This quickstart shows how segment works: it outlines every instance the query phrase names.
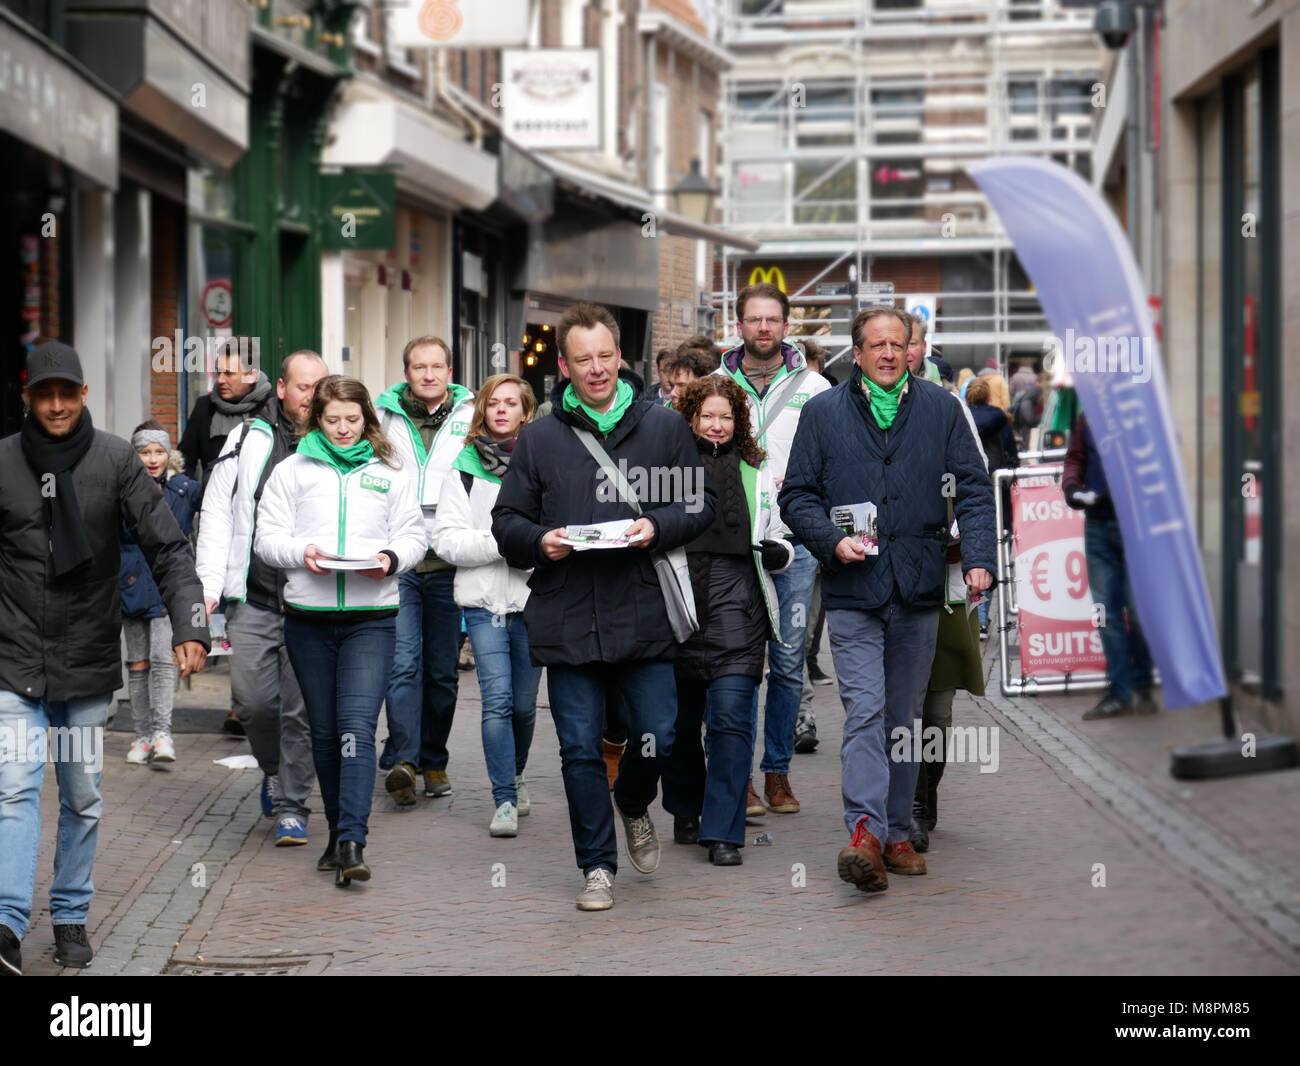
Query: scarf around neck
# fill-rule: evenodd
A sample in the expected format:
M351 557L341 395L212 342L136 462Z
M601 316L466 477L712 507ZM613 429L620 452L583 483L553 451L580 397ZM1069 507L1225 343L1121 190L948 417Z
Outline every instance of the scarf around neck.
M508 468L517 438L504 442L497 442L485 437L476 437L472 443L481 464L486 473L498 479L503 477Z
M908 376L905 372L891 389L884 389L862 373L862 384L868 394L871 412L878 426L883 430L888 430L895 420L901 395L906 385Z
M632 403L634 392L631 384L619 377L617 385L614 403L606 413L598 413L579 400L571 382L563 393L562 405L565 410L571 412L581 408L596 426L602 435L608 435L618 424Z
M93 554L72 476L71 470L90 448L94 438L94 428L89 409L84 407L76 426L63 437L51 437L29 413L20 430L21 447L26 461L42 484L43 496L46 475L54 475L54 492L49 496L50 541L55 577L60 577L92 559Z
M346 448L340 448L329 441L320 429L312 429L302 438L297 447L297 452L324 463L345 474L376 457L370 440L363 439Z
M263 372L259 371L256 380L250 392L238 401L227 401L214 389L210 394L212 408L209 433L210 437L218 437L227 435L249 415L261 408L273 393L272 384Z

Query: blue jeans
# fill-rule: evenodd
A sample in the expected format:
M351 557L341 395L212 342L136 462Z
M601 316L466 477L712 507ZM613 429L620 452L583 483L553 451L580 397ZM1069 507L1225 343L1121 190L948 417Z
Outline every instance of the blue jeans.
M921 719L935 652L940 608L910 608L899 602L896 595L885 606L872 610L827 608L827 625L835 670L846 715L841 750L844 821L851 833L862 819L882 845L907 840L919 766L912 739L915 720Z
M724 842L742 846L745 842L745 807L756 732L754 696L758 681L745 675L728 675L709 682L687 679L677 679L678 711L673 749L663 769L664 807L675 816L701 818L699 837L701 843ZM703 748L701 744L701 724L708 734Z
M398 762L408 762L420 770L446 770L449 759L447 741L452 727L458 690L457 666L462 612L453 599L454 569L422 574L410 571L399 576L400 605L397 620L394 668L386 696L389 733L380 764L387 769Z
M357 622L340 622L286 615L285 640L290 660L300 683L310 725L313 759L330 832L338 830L340 840L365 844L374 785L375 735L380 707L393 665L396 621L392 616Z
M534 731L537 697L542 670L531 663L526 629L521 611L501 616L480 608L466 608L465 613L466 626L476 661L482 701L482 742L495 805L517 802L515 780L525 769Z
M0 691L0 924L7 925L20 940L27 935L31 913L41 825L40 803L49 739L55 739L54 761L60 804L50 906L52 925L85 924L94 889L92 876L102 804L101 789L104 727L112 694L52 703L27 699L9 691ZM50 726L59 731L53 735L46 732Z
M672 750L677 703L673 663L665 659L616 663L592 663L579 666L551 666L547 667L550 706L559 741L563 776L577 863L585 874L600 866L617 872L617 845L608 779L602 753L607 694L620 692L628 718L628 741L613 796L621 812L630 817L643 816L656 796L662 764Z
M817 562L804 546L796 543L794 560L786 570L772 575L779 603L781 636L787 647L773 639L768 644L768 683L764 721L764 751L760 767L763 773L788 773L794 747L794 730L802 696L806 653L806 639L813 589L817 572Z
M1100 635L1107 668L1110 696L1127 703L1132 699L1135 689L1145 692L1152 688L1152 661L1138 618L1126 566L1123 541L1117 520L1088 517L1085 521L1085 551L1090 589L1094 604L1102 604L1105 613ZM1125 628L1125 611L1128 624Z

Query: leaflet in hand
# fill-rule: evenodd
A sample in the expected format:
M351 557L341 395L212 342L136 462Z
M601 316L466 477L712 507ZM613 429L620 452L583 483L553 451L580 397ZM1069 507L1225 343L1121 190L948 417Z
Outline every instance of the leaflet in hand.
M322 552L317 554L316 559L317 565L326 570L343 571L359 571L376 569L384 565L372 556L340 556Z
M850 538L861 543L868 555L878 555L877 520L877 507L872 501L854 504L833 506L830 512L831 521L837 526Z
M625 532L636 520L621 519L612 521L582 525L570 525L566 527L567 536L561 541L577 550L623 548L644 538L639 533L629 538L624 536Z

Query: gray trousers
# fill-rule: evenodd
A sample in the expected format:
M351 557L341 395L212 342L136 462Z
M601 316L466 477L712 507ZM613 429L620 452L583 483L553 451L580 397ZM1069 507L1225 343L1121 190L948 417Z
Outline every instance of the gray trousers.
M231 645L230 667L232 700L253 753L264 773L278 776L279 787L273 791L274 818L295 814L305 822L310 811L307 803L315 778L309 725L302 693L285 647L282 614L249 603L227 603L227 634Z
M913 741L913 723L921 717L934 656L940 608L910 609L895 598L882 608L868 610L828 608L826 615L833 661L846 718L841 749L844 820L851 833L862 819L881 844L907 841L918 770Z

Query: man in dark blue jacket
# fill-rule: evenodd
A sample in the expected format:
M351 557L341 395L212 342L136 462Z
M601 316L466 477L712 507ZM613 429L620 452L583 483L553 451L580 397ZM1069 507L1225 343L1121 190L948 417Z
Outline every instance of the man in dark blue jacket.
M933 658L939 613L945 601L945 549L948 538L948 502L952 499L961 535L963 574L970 593L982 594L992 587L996 538L992 486L960 403L940 387L909 374L906 359L912 322L902 310L875 306L858 313L851 328L858 374L808 402L801 417L778 503L784 521L822 564L823 596L833 658L846 716L841 752L845 822L853 837L837 859L840 877L869 892L887 889L886 867L900 874L925 874L925 863L907 841L918 766L911 758L913 723L920 718ZM833 513L850 507L857 513L852 520Z
M549 699L561 748L562 770L577 861L587 882L576 903L581 910L604 910L613 906L613 878L617 869L616 838L602 745L607 697L619 694L628 717L629 740L613 795L625 828L629 859L639 872L651 873L660 861L660 845L647 809L656 795L661 766L671 750L676 713L675 640L650 554L683 546L712 526L716 496L706 477L693 434L679 414L635 397L635 388L619 374L618 326L610 312L595 304L577 304L565 313L556 331L562 378L553 394L551 414L523 428L492 513L492 533L511 566L533 570L524 616L533 663L547 666ZM572 551L567 527L614 521L635 543L620 549ZM575 430L591 434L635 493L642 517L622 498Z

